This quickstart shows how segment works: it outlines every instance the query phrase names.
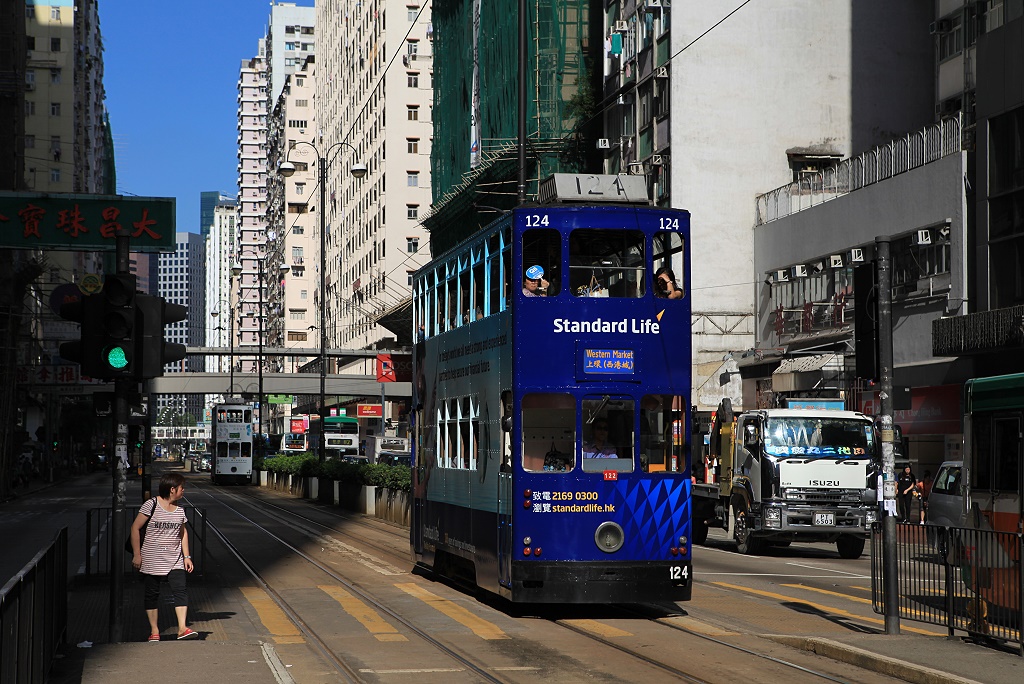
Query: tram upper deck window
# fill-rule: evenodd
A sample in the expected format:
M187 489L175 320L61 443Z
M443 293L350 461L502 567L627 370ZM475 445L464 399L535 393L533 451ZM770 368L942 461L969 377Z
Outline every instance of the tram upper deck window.
M576 405L574 397L570 394L552 393L532 393L524 396L522 402L522 462L524 470L534 472L568 472L575 467L574 453L575 449Z
M664 273L663 269L667 269L669 277L675 281L675 288L685 295L686 289L685 285L688 275L685 271L682 236L674 232L665 232L654 235L653 246L653 269L652 280L659 278L658 273ZM655 281L652 291L657 296L663 296L663 292Z
M523 232L523 257L524 271L533 265L539 265L543 270L543 282L547 283L541 294L550 297L558 295L561 288L562 259L561 248L561 235L556 229L537 229Z
M632 399L607 395L584 398L582 402L582 467L584 472L601 472L608 471L631 472L634 468L634 454L636 450L635 427L635 403Z
M645 289L645 240L642 232L634 230L612 229L576 229L569 236L569 283L571 292L576 296L589 297L637 298L643 296Z

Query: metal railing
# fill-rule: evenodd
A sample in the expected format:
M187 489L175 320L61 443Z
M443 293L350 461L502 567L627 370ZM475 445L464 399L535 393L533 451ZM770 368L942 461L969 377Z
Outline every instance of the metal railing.
M922 130L909 134L839 163L820 172L804 174L799 180L758 196L757 205L756 225L762 225L847 194L861 188L935 161L962 150L961 128L963 124L959 113L954 117L945 119Z
M899 618L945 626L950 637L959 629L974 638L993 639L1016 644L1020 655L1024 656L1024 588L1021 571L1021 563L1024 534L932 525L897 524L897 537L899 604ZM881 530L881 524L875 524L872 534L872 605L875 613L885 614Z
M126 538L114 540L110 536L112 508L95 508L87 511L85 542L85 572L86 576L109 574L111 553L110 544L115 543L123 546ZM193 506L185 505L190 547L190 554L193 558L195 575L203 575L207 548L206 539L206 520L205 509L198 509ZM126 506L124 510L125 519L121 528L127 535L139 510L139 506ZM131 571L131 553L125 551L124 571Z
M68 618L68 529L62 528L49 546L43 549L0 590L0 682L20 682L39 684L45 683L58 649L66 639Z

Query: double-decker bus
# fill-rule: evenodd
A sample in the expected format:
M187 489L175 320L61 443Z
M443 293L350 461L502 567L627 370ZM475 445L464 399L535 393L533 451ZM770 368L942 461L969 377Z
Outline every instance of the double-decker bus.
M1021 593L1022 529L1024 525L1024 414L1024 373L968 380L964 388L964 457L960 491L963 498L964 527L984 531L982 535L965 535L963 545L968 547L957 561L971 570L963 576L970 579L970 588L988 604L981 612L988 612L989 608L1020 617Z
M514 602L583 603L689 600L691 592L690 368L689 213L640 205L550 204L515 209L423 267L414 275L414 325L418 333L414 356L412 552L417 563L454 578L464 579ZM618 177L582 177L585 184L614 182Z
M359 424L357 418L346 416L330 416L324 418L324 428L325 450L327 458L345 458L351 460L359 457Z
M239 399L215 405L213 412L213 426L211 442L211 481L215 484L239 483L246 484L251 483L253 446L253 413L251 407Z

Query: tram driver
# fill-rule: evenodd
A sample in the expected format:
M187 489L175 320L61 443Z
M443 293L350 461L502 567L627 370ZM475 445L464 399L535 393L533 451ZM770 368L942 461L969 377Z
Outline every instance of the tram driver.
M590 441L583 441L583 458L618 458L617 449L609 440L609 424L607 419L599 418L592 424L592 436Z

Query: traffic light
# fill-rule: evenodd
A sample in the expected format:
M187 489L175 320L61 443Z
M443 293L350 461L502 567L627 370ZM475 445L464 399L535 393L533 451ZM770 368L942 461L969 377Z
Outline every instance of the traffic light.
M106 274L101 295L102 307L99 372L95 377L110 379L119 378L135 378L135 363L134 365L136 325L136 276L128 274Z
M60 308L60 315L63 319L79 323L81 327L79 340L61 343L59 349L60 356L66 360L79 363L83 375L100 379L102 370L100 362L102 338L101 317L103 304L101 295L84 296L77 301L64 303Z
M137 326L139 332L136 336L136 378L147 379L163 376L165 364L185 359L186 349L185 345L169 342L164 339L164 326L184 320L187 316L187 308L181 305L169 303L162 297L139 294L136 298Z

